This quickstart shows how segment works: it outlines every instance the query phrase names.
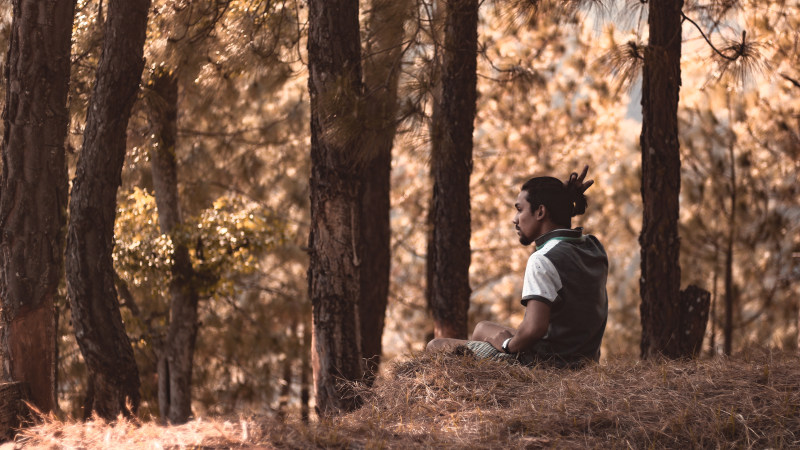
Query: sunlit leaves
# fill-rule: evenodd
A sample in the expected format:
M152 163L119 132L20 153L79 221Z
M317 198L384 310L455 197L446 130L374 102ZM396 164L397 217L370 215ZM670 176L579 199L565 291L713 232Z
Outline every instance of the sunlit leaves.
M152 296L159 298L167 292L171 275L172 255L176 242L188 247L197 277L194 281L205 297L219 294L230 295L235 288L235 283L238 278L252 274L258 270L259 259L267 252L284 243L286 230L285 222L271 214L265 214L261 208L247 203L240 198L219 198L211 208L205 210L197 217L189 218L180 229L171 236L161 234L157 221L155 198L146 191L136 188L119 204L116 226L116 243L114 253L115 266L123 278L137 288L148 287Z

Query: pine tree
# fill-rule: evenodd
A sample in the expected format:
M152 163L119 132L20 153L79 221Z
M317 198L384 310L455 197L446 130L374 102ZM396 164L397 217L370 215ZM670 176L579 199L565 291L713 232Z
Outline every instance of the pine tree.
M372 380L377 372L382 354L382 339L388 299L391 251L390 220L390 188L392 149L398 122L398 85L401 72L404 44L404 27L409 17L412 1L372 0L367 23L368 31L366 39L364 62L364 81L366 96L363 125L366 136L363 144L372 148L370 160L365 163L361 204L366 205L369 212L360 216L360 227L364 251L360 268L361 286L361 297L359 305L362 356L366 361L367 380Z
M76 0L60 0L43 3L33 0L14 0L10 44L5 66L5 105L3 114L4 130L2 145L2 177L0 181L0 303L2 310L0 321L0 354L2 358L2 376L5 381L24 381L30 394L30 401L39 411L48 412L57 409L55 394L56 372L55 350L56 330L54 302L63 272L67 194L68 190L65 142L69 122L67 99L70 65L70 38Z
M641 309L642 331L641 354L645 357L660 353L669 356L678 356L675 345L680 338L678 302L680 282L678 218L680 183L680 163L677 114L680 84L680 64L682 37L681 26L681 11L683 0L648 1L649 42L644 55L642 98L643 115L641 140L642 156L642 197L644 212L640 241L641 249L641 278L640 287L642 299Z
M311 110L311 227L309 239L310 264L308 271L309 293L312 302L314 335L313 351L317 408L321 414L352 410L359 404L359 400L347 394L343 381L360 379L363 375L358 307L360 296L359 266L361 262L359 219L363 213L361 202L361 166L363 156L359 153L358 134L353 132L359 118L359 101L363 91L361 76L361 59L357 0L310 0L309 6L308 57Z
M140 402L140 380L132 349L120 315L112 257L116 200L125 153L128 120L139 89L143 65L142 55L150 0L113 0L109 2L103 49L92 97L89 104L83 145L78 162L70 199L70 217L67 238L67 284L76 337L89 372L89 386L84 412L87 416L94 412L109 421L121 413L134 415Z
M181 238L179 231L183 223L178 192L178 170L176 156L179 89L178 78L174 72L165 68L161 68L152 75L149 85L151 92L150 110L156 133L156 141L149 151L160 227L162 233L170 236L173 246L170 285L170 308L168 333L158 356L159 406L162 418L176 424L188 421L191 416L191 392L194 350L198 331L198 288L187 245Z
M467 315L471 290L469 284L470 246L470 202L469 181L472 170L472 137L477 95L476 88L478 0L451 0L446 2L444 40L441 59L441 73L440 90L434 104L431 143L431 176L433 180L433 191L429 213L430 234L427 257L427 298L434 317L434 333L436 337L467 338Z

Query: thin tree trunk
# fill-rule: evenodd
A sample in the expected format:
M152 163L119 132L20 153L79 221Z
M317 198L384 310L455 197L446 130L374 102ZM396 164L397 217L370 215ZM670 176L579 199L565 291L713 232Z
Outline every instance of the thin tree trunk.
M168 399L166 407L160 404L160 411L167 410L165 418L174 424L187 422L191 416L191 383L193 367L193 357L198 329L198 294L194 281L194 273L187 245L181 240L178 232L182 222L179 200L176 156L178 99L179 89L177 77L174 72L161 68L153 77L149 85L153 95L149 96L152 116L155 126L156 143L149 152L160 228L161 232L172 237L173 249L170 288L170 317L167 338L160 356L160 375L168 376L168 382L159 380L159 399Z
M436 337L467 338L467 316L471 291L469 283L470 248L470 205L469 182L472 166L472 141L473 125L476 109L478 0L450 0L446 2L445 42L442 57L441 88L434 110L432 136L431 172L433 182L433 193L429 214L430 232L427 257L427 296L434 320L434 333Z
M411 2L391 0L373 0L369 18L369 33L367 41L364 75L367 98L365 105L365 133L368 137L365 145L375 149L371 160L367 162L363 180L362 205L368 205L370 213L359 216L363 248L370 250L363 253L360 269L361 295L359 303L362 357L366 360L366 381L372 383L378 370L382 353L382 340L388 296L390 268L390 180L392 148L397 126L397 91L403 51L404 26L409 15Z
M645 52L642 94L643 121L641 134L643 223L640 237L641 253L641 279L640 283L642 332L641 353L643 358L659 354L671 357L690 356L679 354L680 331L679 293L680 283L678 218L679 214L680 164L677 115L681 77L680 67L681 45L681 18L682 0L649 1L649 43Z
M310 356L311 352L311 329L308 323L304 323L303 332L301 366L300 383L301 381L300 392L300 405L301 421L307 424L310 418L309 409L310 394L311 372Z
M56 374L55 344L56 334L54 300L63 272L63 265L68 185L65 152L65 142L69 121L67 99L70 64L70 40L75 4L75 0L57 0L44 3L33 0L14 0L9 51L5 63L6 100L3 114L4 130L2 145L2 177L0 181L0 303L2 310L0 321L0 352L3 380L25 382L30 393L29 401L42 412L50 412L56 408L55 380Z
M294 349L300 346L298 342L297 327L298 329L297 318L294 318L290 329L290 347L283 362L282 369L282 379L279 394L279 401L277 411L277 417L283 420L286 416L289 400L291 393L293 371L292 370L292 365L295 359L289 355L295 354Z
M729 172L730 180L730 197L731 207L728 219L728 236L725 257L725 312L724 335L724 351L726 355L731 355L733 344L733 325L735 302L732 270L734 255L734 250L733 246L736 233L737 184L736 173L735 146L735 142L732 136L728 147L729 152L730 166ZM730 94L727 98L728 103L729 123L732 124L733 117L730 102Z
M715 239L715 249L713 283L712 288L711 311L710 315L711 323L710 345L709 354L712 357L716 355L716 325L717 321L716 316L716 306L718 299L718 244Z
M724 351L725 355L731 355L732 350L733 330L733 313L734 307L733 284L732 276L733 254L733 241L731 235L728 239L726 250L725 273L725 310L724 335Z
M359 151L358 133L359 105L362 94L358 13L358 0L310 0L308 42L309 82L311 113L311 176L310 180L311 220L308 279L314 324L313 347L315 388L318 413L325 415L354 409L359 403L359 399L349 394L343 382L362 379L363 373L361 358L359 316L360 286L359 267L363 253L360 248L361 187L363 155Z
M86 415L94 411L102 418L113 420L119 414L135 414L140 402L140 380L131 345L122 322L114 279L112 256L116 200L126 148L126 132L132 106L137 96L143 65L142 53L150 0L110 0L105 27L105 38L92 99L89 104L83 146L78 162L70 200L70 219L67 236L67 282L76 337L88 369L89 384Z

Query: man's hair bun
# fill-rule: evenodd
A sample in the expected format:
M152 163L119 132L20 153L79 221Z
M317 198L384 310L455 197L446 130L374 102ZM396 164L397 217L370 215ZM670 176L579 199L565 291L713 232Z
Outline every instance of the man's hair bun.
M586 196L582 193L578 192L576 187L568 184L567 190L569 197L573 207L572 210L571 217L584 214L588 205L588 201Z
M586 197L583 193L578 191L578 186L570 183L565 184L559 179L552 177L535 177L524 183L522 188L533 210L540 205L545 205L553 221L561 226L571 227L571 218L585 213L588 202Z

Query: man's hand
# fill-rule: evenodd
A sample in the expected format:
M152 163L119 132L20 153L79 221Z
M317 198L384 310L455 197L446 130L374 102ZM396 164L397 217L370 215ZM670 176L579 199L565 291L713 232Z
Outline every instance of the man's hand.
M583 182L588 172L589 166L585 165L581 173L574 172L570 175L568 179L564 184L567 188L574 188L579 194L583 194L594 182L594 180L590 180Z
M484 340L488 342L498 350L503 352L502 345L505 340L511 337L514 337L512 333L506 330L502 330Z

